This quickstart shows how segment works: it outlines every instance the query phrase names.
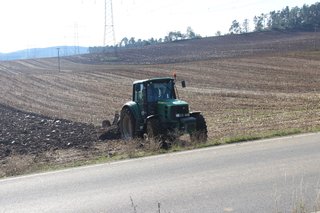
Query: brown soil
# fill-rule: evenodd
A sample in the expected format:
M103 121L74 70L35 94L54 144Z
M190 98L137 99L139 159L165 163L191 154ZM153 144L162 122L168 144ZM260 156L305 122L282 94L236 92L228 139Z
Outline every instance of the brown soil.
M0 111L1 117L0 130L0 176L16 174L20 172L6 172L8 168L19 167L14 163L19 159L30 159L23 162L22 172L29 168L28 162L47 162L63 163L93 158L98 155L107 155L127 149L129 145L120 141L99 142L96 135L102 120L112 120L115 111L119 111L124 103L130 100L133 80L172 75L173 70L178 74L178 80L187 80L187 89L178 88L180 98L189 102L191 109L203 112L207 122L210 140L216 140L244 135L252 135L277 131L286 131L294 128L309 130L320 127L320 53L313 48L320 43L320 35L313 33L279 33L273 32L221 37L179 42L126 50L119 50L117 61L109 62L109 54L71 57L61 59L61 73L57 69L57 59L53 58L0 62ZM129 147L131 151L137 147Z
M97 133L94 126L83 123L75 122L62 119L54 119L49 117L26 112L0 104L0 115L1 119L0 128L0 158L4 158L14 154L25 155L29 154L34 155L51 150L52 151L59 149L75 148L85 150L92 148L93 142L97 141Z

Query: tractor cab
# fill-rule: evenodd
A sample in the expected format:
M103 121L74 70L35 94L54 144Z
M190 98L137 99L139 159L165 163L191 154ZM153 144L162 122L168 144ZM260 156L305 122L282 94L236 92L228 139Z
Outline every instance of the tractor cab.
M176 99L174 84L174 79L170 78L157 78L155 79L151 79L133 82L133 102L137 103L139 107L139 111L141 112L141 115L145 120L148 116L157 114L157 104L160 102L169 102Z

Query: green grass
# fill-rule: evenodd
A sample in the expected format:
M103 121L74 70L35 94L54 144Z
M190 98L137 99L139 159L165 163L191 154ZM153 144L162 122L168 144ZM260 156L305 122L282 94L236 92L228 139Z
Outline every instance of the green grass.
M272 131L265 133L249 135L238 136L230 138L226 138L224 141L224 143L228 144L240 142L249 141L255 140L264 139L275 137L281 137L290 135L299 134L303 133L303 130L299 129L288 129L290 130L276 131Z
M305 133L320 132L320 127L312 127L314 128L305 129L301 129L295 128L284 130L275 131L271 131L260 133L251 134L245 135L240 135L232 137L226 137L209 141L206 143L201 144L197 144L193 147L189 148L190 147L186 147L187 149L200 148L204 148L209 147L226 144L230 144L243 142L250 141L280 137L281 137L300 134ZM175 148L177 152L178 151L182 151L185 150L183 146L179 148Z

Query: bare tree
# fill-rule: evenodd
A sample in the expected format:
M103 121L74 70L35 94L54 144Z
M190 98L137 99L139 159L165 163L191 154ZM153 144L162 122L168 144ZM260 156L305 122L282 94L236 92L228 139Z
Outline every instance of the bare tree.
M244 19L244 20L242 24L242 33L248 33L250 31L249 26L249 20L248 19Z

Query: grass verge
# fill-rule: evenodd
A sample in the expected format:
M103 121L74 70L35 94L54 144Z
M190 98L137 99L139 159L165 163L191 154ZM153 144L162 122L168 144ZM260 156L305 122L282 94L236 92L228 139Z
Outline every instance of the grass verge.
M320 132L320 127L315 127L310 129L290 129L279 131L272 131L261 133L244 135L240 135L232 137L225 137L223 138L210 140L205 143L192 143L188 141L176 141L171 148L167 150L156 148L155 147L141 146L140 141L135 141L120 151L111 154L102 152L89 155L85 158L79 159L75 158L67 162L60 163L56 161L51 161L47 159L40 160L36 159L31 156L14 156L2 162L0 174L0 178L13 176L30 174L40 172L45 172L64 169L96 164L105 163L129 159L145 157L155 155L184 151L215 146L226 144L230 144L248 141L293 135L298 134L316 132Z

